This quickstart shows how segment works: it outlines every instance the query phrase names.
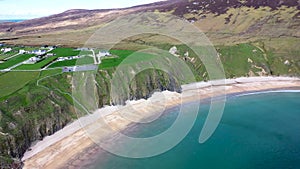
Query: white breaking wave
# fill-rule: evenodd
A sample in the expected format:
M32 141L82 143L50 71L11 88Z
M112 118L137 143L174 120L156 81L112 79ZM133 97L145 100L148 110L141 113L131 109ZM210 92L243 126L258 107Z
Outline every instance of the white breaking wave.
M252 95L266 94L271 93L300 93L300 90L270 90L272 91L268 91L254 92L241 94L234 96L236 97L240 97Z

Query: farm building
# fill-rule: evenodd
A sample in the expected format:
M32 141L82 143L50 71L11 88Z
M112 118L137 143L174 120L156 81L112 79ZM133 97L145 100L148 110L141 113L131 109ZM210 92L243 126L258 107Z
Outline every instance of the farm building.
M90 49L88 48L78 48L75 50L82 51L90 51Z
M19 49L19 54L24 54L28 52L22 49L20 51Z
M31 57L30 59L23 63L26 64L34 64L40 61L42 59L38 57Z
M98 57L111 56L111 54L107 51L100 51L98 55L96 56Z
M2 48L1 51L2 52L6 53L12 51L12 48Z
M46 53L48 51L44 50L34 50L30 52L31 54L42 55Z
M53 53L47 53L46 57L51 57L56 55Z
M180 55L177 54L178 50L176 46L172 46L174 47L170 48L169 53L173 55L178 57Z

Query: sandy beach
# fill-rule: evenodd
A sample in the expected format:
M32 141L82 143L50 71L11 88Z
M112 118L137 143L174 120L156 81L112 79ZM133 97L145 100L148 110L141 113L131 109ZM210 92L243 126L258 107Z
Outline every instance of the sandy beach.
M130 101L129 100L125 106L108 106L98 110L89 116L83 117L67 126L53 135L45 138L30 148L32 149L26 152L22 160L25 164L24 168L31 169L36 169L41 168L45 169L66 168L67 165L70 168L77 168L77 165L81 165L81 162L85 160L84 156L87 150L96 145L87 134L86 129L94 129L96 133L101 133L97 139L104 139L113 134L111 131L101 127L98 122L101 118L105 119L106 123L117 132L125 129L134 122L148 123L158 118L164 110L181 104L222 95L237 93L254 92L267 90L288 89L300 89L300 78L282 77L251 77L249 78L242 78L204 82L195 83L182 86L182 93L178 93L166 91L162 92L154 93L152 97L147 100ZM82 158L77 157L82 154ZM71 160L73 164L69 164Z

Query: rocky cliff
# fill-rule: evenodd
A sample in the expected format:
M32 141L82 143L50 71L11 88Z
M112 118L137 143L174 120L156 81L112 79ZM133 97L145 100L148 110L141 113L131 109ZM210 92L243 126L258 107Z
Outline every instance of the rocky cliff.
M75 118L71 105L61 94L52 91L48 91L38 87L33 83L28 86L28 89L19 91L12 96L0 102L0 110L2 115L1 119L0 149L0 157L1 159L0 168L19 168L21 165L20 160L27 149L35 142L42 139L46 136L50 135L61 129Z
M31 145L47 136L51 135L65 126L74 120L79 116L84 115L79 113L76 114L74 110L72 98L61 93L72 93L71 87L72 79L72 74L62 74L60 75L52 76L40 82L41 86L36 86L35 82L27 86L26 91L22 90L14 94L0 103L0 110L2 115L1 119L0 138L0 168L19 168L23 165L20 160L25 152ZM146 70L136 76L130 86L130 96L120 97L116 100L112 100L110 96L110 91L111 87L110 83L113 70L103 70L96 73L97 88L95 93L98 101L97 108L101 108L105 105L120 104L124 104L126 100L131 99L131 100L151 97L152 92L167 90L180 92L181 88L177 81L165 73L154 70Z
M61 44L66 46L79 47L102 25L120 16L137 12L146 11L167 12L186 19L205 32L213 42L218 42L216 48L224 65L226 77L231 78L242 76L273 75L288 75L299 76L300 72L299 45L299 1L295 0L206 0L199 1L193 0L172 0L125 9L103 10L72 10L59 14L18 23L10 23L0 24L0 43L5 43L27 45ZM73 105L72 90L72 74L65 74L52 76L41 81L39 86L34 80L13 94L0 99L0 168L20 168L22 164L20 159L25 151L35 142L55 132L77 118ZM180 92L181 79L175 79L168 73L155 70L147 70L139 73L131 82L126 95L112 98L110 93L112 76L116 69L102 69L95 76L96 83L93 87L97 104L91 105L87 104L90 111L105 105L122 104L129 99L148 98L155 91L169 90ZM127 40L123 49L127 49L132 46L148 44L159 46L166 45L154 36L142 36ZM194 73L196 80L208 80L207 74L202 63L191 56L184 60ZM167 44L167 49L174 45Z

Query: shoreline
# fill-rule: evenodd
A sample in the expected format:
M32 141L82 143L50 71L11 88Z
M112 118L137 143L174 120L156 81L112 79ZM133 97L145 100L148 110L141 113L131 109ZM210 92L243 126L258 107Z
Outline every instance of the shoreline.
M129 127L132 121L139 122L149 118L153 121L158 117L162 111L170 109L179 105L220 96L223 92L227 95L247 93L263 91L272 91L280 89L300 89L300 78L280 77L251 77L247 78L243 78L220 80L205 82L200 82L181 86L183 90L181 94L167 91L154 93L148 100L128 101L127 102L126 106L108 106L100 109L88 116L82 117L51 136L46 137L35 145L31 147L31 151L26 152L22 160L25 163L24 168L28 168L32 169L37 168L58 168L71 165L76 168L82 163L76 161L78 156L86 154L87 151L96 147L94 142L88 137L85 128L89 128L95 124L99 118L103 117L110 126L117 131L123 130ZM113 133L109 131L98 131L102 128L96 128L97 133L103 133L100 137L104 139L108 136L111 136ZM131 119L126 119L122 118L122 115L125 115ZM136 112L129 114L129 110L136 110ZM85 160L82 158L81 162Z

